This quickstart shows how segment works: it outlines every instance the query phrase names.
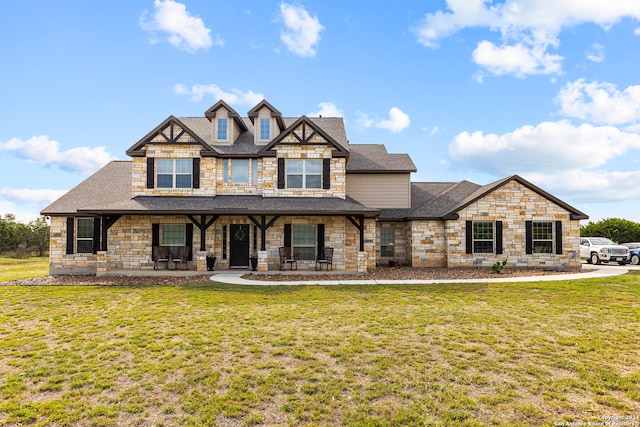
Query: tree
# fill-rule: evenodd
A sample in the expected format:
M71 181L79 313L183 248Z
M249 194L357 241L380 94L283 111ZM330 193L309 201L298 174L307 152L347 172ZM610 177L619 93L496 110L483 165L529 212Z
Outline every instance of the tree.
M45 255L49 248L49 226L45 218L41 217L27 224L20 223L16 219L16 215L7 213L4 217L0 217L0 252L15 252L20 247L26 256L35 251L41 256Z
M619 243L636 242L640 242L640 224L632 221L618 218L608 218L594 223L590 221L586 226L582 226L580 230L580 235L583 236L605 237Z

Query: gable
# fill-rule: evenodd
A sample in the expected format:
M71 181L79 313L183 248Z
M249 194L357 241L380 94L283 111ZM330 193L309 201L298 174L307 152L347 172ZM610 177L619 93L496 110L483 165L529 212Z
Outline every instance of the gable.
M170 116L126 151L126 154L133 157L138 157L146 155L143 149L147 144L170 145L174 145L178 144L187 145L201 145L205 151L213 151L211 147L198 135L181 121L174 116Z
M272 151L276 145L298 145L302 146L317 145L322 145L331 146L334 150L334 157L348 156L348 150L340 144L306 116L302 116L282 132L272 141L261 150L263 152Z

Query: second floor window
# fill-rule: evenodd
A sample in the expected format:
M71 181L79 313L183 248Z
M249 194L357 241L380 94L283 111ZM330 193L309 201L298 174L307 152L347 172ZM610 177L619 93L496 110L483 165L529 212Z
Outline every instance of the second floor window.
M269 140L270 138L270 119L268 118L261 118L260 121L260 140Z
M157 188L192 188L192 179L193 163L192 159L157 159Z
M226 118L219 118L217 121L217 139L220 140L227 140L228 130L227 132L228 119Z
M316 189L322 188L322 175L323 165L321 159L287 159L286 164L287 188L293 188Z

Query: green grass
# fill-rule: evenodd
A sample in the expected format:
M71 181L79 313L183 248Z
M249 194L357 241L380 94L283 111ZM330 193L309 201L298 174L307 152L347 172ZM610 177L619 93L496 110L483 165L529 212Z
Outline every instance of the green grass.
M598 416L640 415L640 275L631 274L610 278L557 282L383 286L318 286L246 287L208 283L180 286L138 287L0 287L0 425L66 425L101 426L122 425L189 426L212 425L345 425L349 426L462 425L553 425L564 421L599 422Z
M49 257L33 257L26 259L22 259L0 256L0 282L35 277L45 276L49 275Z

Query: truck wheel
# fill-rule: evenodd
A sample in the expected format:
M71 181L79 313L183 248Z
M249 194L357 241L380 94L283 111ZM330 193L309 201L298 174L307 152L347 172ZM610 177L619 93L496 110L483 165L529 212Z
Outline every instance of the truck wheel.
M637 254L633 254L630 261L632 265L638 265L640 262L640 258Z
M596 253L592 253L591 256L591 262L593 265L597 265L601 263L600 262L598 255Z

